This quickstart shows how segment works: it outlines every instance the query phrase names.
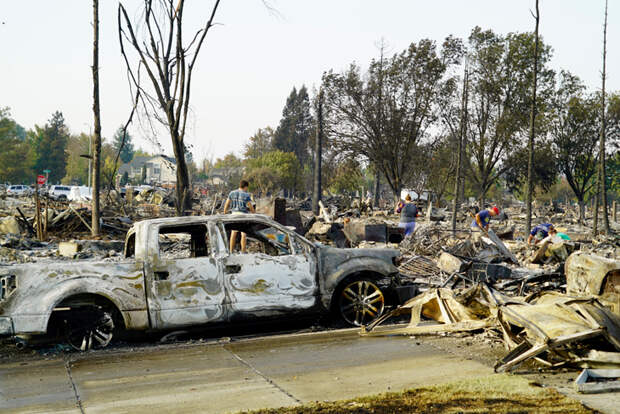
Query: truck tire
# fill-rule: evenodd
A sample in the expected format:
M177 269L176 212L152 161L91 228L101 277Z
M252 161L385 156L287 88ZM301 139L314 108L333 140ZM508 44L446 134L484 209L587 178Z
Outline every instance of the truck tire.
M353 279L345 280L336 293L335 300L335 311L338 317L351 326L363 326L369 324L382 315L385 309L387 294L373 278L361 276Z
M111 342L115 332L115 326L112 312L100 306L90 306L73 309L65 314L62 319L65 339L70 346L79 351L86 351L91 349L104 348Z

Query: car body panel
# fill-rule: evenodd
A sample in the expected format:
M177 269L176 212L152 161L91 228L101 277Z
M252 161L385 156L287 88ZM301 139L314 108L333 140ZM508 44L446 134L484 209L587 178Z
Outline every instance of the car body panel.
M121 313L127 329L147 329L146 307L142 263L132 261L119 263L101 263L93 262L71 263L64 262L52 263L33 263L0 268L0 274L5 275L9 274L17 276L17 287L0 304L0 315L11 317L15 333L46 333L48 319L55 307L65 299L73 295L87 293L104 297L113 303Z

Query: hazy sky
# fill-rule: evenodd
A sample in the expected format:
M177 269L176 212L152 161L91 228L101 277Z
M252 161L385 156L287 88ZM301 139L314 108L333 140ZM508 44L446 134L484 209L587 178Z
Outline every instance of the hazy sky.
M377 55L377 44L383 37L394 54L422 38L441 40L450 34L465 38L475 25L502 33L533 30L534 21L530 13L534 0L380 0L269 0L278 13L270 13L261 0L222 0L216 19L221 25L214 27L207 37L194 74L191 102L193 117L186 141L194 147L195 158L218 157L232 151L240 153L246 140L260 127L277 126L286 97L294 85L318 86L323 70L344 70L353 60L363 65ZM88 0L1 0L0 12L0 107L9 106L14 118L26 128L44 124L55 110L61 110L72 132L88 132L92 124L92 91L90 66L92 58L92 2ZM569 70L581 77L590 88L598 88L600 84L604 0L541 0L541 36L554 48L552 66ZM131 105L125 69L120 55L116 22L117 1L100 0L100 79L103 136L110 138L118 126L125 122ZM608 90L620 90L620 1L610 1L608 30ZM211 0L187 0L185 28L193 30L207 17L212 5ZM147 150L154 150L141 136L141 128L133 127L136 144ZM137 14L141 1L125 0L124 4L132 16ZM161 135L160 140L166 151L170 152L169 138Z

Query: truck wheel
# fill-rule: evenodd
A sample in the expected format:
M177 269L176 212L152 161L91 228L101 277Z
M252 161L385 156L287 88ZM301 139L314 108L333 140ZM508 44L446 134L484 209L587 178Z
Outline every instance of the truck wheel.
M81 351L86 351L91 349L102 348L108 345L112 341L115 326L111 312L107 311L100 307L84 307L73 310L67 314L63 320L65 332L65 337L68 344L75 349Z
M338 308L341 318L350 325L355 326L362 326L370 323L382 315L384 311L386 301L384 292L370 279L362 278L347 283L339 292L338 299Z

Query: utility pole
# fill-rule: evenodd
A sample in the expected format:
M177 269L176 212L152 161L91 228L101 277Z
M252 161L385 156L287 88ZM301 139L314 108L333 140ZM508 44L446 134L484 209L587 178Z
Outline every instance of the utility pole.
M99 102L98 51L99 30L98 7L98 0L93 0L93 64L92 68L93 84L93 102L94 124L94 132L95 140L94 144L93 161L92 206L92 222L91 227L93 236L98 236L100 232L100 227L99 223L100 215L99 191L100 185L100 166L101 144L100 106Z
M524 234L528 234L532 226L532 206L533 186L534 174L533 170L534 156L535 127L536 113L537 76L538 70L539 29L539 2L536 0L535 9L536 7L535 22L535 37L534 60L534 66L532 88L532 96L529 139L528 144L528 171L527 184L526 207L526 222Z
M611 232L609 223L607 195L605 177L606 179L606 155L605 151L606 143L606 57L608 4L608 0L606 0L605 5L604 25L603 36L603 57L602 80L601 107L601 123L599 147L599 163L597 185L596 200L594 214L593 236L596 236L598 231L598 221L599 199L602 205L603 223L604 228L603 232L608 235Z
M457 147L457 162L455 184L452 212L453 212L452 219L452 229L454 235L456 232L457 210L458 211L461 180L462 161L463 143L467 130L467 115L468 93L468 76L467 60L465 60L462 97L461 117L460 132L457 138L458 142Z
M319 201L321 200L322 188L321 176L322 162L322 156L323 126L323 100L324 96L322 88L319 92L318 101L318 111L317 118L318 124L315 142L315 159L314 172L313 189L312 206L314 214L319 214Z

